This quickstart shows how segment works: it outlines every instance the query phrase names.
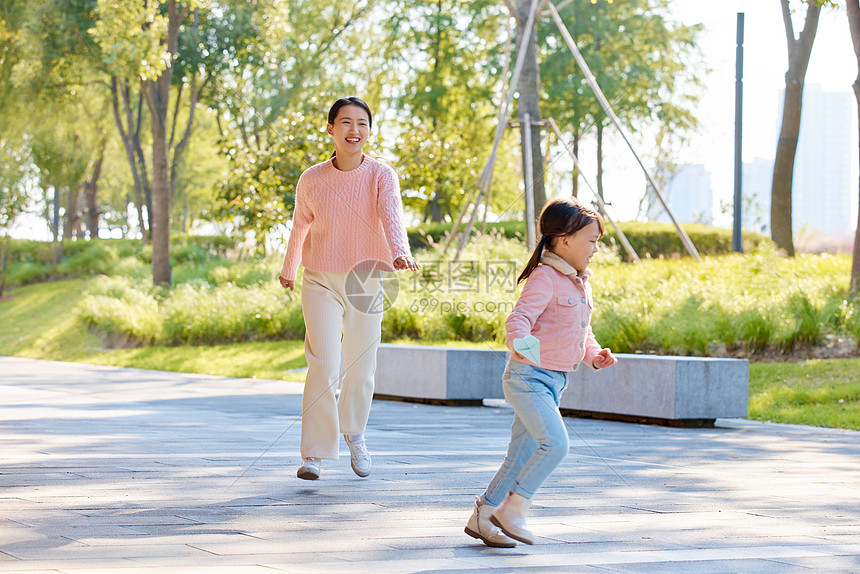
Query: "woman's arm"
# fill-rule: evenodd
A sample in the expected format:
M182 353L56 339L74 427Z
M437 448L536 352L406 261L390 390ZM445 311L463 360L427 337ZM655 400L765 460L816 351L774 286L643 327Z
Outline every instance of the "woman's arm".
M293 225L288 243L287 249L279 276L279 281L283 287L292 290L301 258L303 242L313 221L313 214L305 196L307 192L306 187L305 174L302 174L296 187L295 206L293 220Z
M403 209L398 176L394 170L386 164L382 164L378 180L377 210L383 225L384 232L395 261L395 268L401 269L410 268L409 262L414 263L412 258L405 227L403 223ZM398 260L405 266L398 267Z

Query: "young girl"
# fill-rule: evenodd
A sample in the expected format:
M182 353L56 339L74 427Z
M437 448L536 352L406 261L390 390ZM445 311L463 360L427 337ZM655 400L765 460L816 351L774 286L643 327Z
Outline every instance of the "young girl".
M301 440L302 463L297 473L298 478L310 480L320 478L321 459L338 459L338 435L342 432L350 451L352 468L359 477L367 477L371 470L371 458L367 450L364 435L373 393L377 350L381 333L382 310L380 305L368 305L366 301L380 301L382 293L381 271L419 268L411 255L404 225L398 177L390 165L365 155L363 149L372 128L372 114L367 104L359 98L349 97L335 101L328 114L327 131L334 141L335 153L328 161L312 166L302 174L297 184L293 226L279 279L284 288L293 290L299 261L304 267L301 297L306 330L305 348L308 370L304 389ZM335 387L342 376L342 386L339 398L335 399Z
M614 365L618 361L608 348L601 349L591 330L590 319L593 302L588 280L591 275L588 265L604 232L602 217L573 198L552 200L544 208L540 217L541 239L517 282L528 280L506 324L506 344L512 353L503 377L504 396L516 412L507 456L483 495L477 498L474 511L465 529L467 534L493 547L514 547L517 540L531 545L534 539L525 522L525 514L536 491L567 454L569 447L568 433L558 408L560 398L567 385L567 374L584 364L596 370Z

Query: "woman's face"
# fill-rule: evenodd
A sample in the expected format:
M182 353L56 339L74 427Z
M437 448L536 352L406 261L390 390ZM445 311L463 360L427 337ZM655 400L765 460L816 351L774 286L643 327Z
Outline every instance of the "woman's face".
M342 154L349 154L360 153L370 133L370 120L368 114L362 107L355 105L346 105L339 109L333 124L327 124L327 133L332 136L336 150Z

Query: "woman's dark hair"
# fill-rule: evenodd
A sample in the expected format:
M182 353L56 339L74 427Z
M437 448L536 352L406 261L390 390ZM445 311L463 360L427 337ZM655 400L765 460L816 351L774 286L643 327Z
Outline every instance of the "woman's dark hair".
M348 96L337 100L331 107L328 113L327 123L333 125L341 108L350 105L355 105L365 110L368 116L369 125L372 129L372 113L368 104L358 97L352 96ZM335 157L336 153L335 151L330 157Z
M554 199L545 205L540 215L539 224L541 237L531 257L518 279L518 284L528 278L540 262L545 247L551 249L554 238L571 235L595 221L597 221L601 237L605 231L602 218L599 213L571 197Z

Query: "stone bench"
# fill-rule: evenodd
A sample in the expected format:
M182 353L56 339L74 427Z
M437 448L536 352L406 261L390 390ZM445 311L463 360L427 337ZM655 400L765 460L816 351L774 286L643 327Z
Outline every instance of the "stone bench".
M626 354L618 354L619 363L608 370L594 371L587 367L569 373L569 386L563 395L560 407L563 413L570 415L682 426L710 426L716 418L747 417L748 411L749 361L742 359ZM411 345L381 344L378 353L375 398L446 404L479 405L485 399L504 399L501 380L507 358L507 351Z

